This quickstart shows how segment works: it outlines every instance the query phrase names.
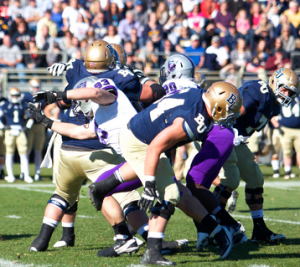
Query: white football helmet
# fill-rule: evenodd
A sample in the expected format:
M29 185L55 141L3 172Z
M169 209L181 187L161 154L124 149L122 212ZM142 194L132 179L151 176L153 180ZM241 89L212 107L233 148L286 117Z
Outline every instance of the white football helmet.
M34 78L33 78L29 80L29 88L32 94L33 93L37 93L41 88L41 83L40 79Z
M8 98L10 102L14 104L21 103L21 92L18 88L14 87L13 87L9 89Z
M161 86L166 80L173 79L187 79L194 80L195 70L195 65L191 58L183 54L176 54L169 57L161 68L160 71L160 75L159 79Z

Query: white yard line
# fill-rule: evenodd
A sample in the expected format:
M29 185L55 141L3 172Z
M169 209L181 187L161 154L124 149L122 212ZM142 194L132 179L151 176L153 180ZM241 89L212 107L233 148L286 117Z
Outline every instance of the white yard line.
M0 267L34 267L32 266L39 267L48 267L53 265L49 264L51 265L42 265L26 264L21 264L17 262L19 261L10 261L3 259L0 258Z
M296 225L300 225L300 222L295 221L291 221L281 220L268 218L264 217L265 222L266 221L269 221L281 223L292 224ZM250 216L241 215L235 214L231 214L232 217L243 218L248 219L252 219L252 217Z

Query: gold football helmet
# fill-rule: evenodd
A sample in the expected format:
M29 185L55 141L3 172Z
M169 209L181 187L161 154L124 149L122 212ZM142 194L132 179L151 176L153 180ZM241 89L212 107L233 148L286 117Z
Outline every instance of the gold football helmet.
M8 98L11 103L17 104L15 103L20 103L21 101L21 92L18 88L14 87L12 87L9 89Z
M29 87L31 92L34 93L38 92L41 88L41 83L40 79L36 78L33 78L29 80Z
M84 62L87 69L90 73L99 73L103 71L112 69L113 68L114 56L114 50L112 46L106 42L102 40L98 40L91 43L87 48L84 59Z
M233 85L229 83L220 81L222 82L216 82L211 85L203 95L203 99L206 105L208 105L211 111L212 117L215 123L219 124L221 127L222 125L227 128L231 127L235 122L236 118L238 118L240 114L240 109L242 105L243 101L242 96L238 89Z
M299 76L292 70L285 68L281 68L273 73L271 77L269 79L269 85L273 91L275 95L277 101L282 105L288 107L293 100L299 95ZM290 91L288 96L287 96L282 92L282 88L284 88Z
M115 44L111 44L111 45L117 53L119 60L122 65L126 65L127 61L127 54L123 46L122 46Z

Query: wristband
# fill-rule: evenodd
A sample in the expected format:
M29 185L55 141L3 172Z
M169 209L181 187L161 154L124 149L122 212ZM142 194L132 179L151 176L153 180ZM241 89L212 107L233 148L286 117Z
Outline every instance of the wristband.
M67 100L67 91L63 91L65 92L57 92L57 95L56 100Z
M148 182L155 182L156 178L155 176L147 175L145 175L145 181Z

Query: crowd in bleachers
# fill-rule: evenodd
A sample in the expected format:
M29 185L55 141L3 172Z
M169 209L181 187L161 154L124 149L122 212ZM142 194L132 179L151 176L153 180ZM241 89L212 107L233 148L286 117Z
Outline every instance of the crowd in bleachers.
M298 2L282 0L261 0L257 1L249 0L167 0L163 1L151 0L13 0L0 0L0 67L30 68L45 67L62 60L61 51L65 52L69 58L82 58L88 43L100 38L110 43L120 44L124 46L128 55L128 63L143 69L148 74L153 68L158 68L172 52L186 53L191 56L197 67L212 70L219 70L224 67L235 70L245 65L247 71L256 72L261 68L272 71L284 66L298 68L300 64L300 56L295 56L290 63L291 52L300 50L300 15ZM37 51L48 51L47 55L38 54ZM19 52L24 50L30 53L24 55Z

